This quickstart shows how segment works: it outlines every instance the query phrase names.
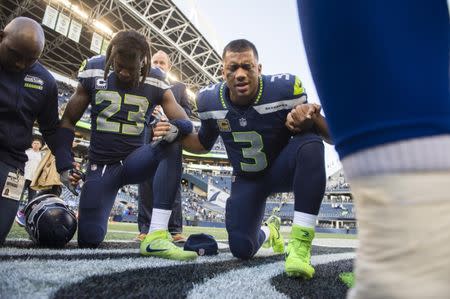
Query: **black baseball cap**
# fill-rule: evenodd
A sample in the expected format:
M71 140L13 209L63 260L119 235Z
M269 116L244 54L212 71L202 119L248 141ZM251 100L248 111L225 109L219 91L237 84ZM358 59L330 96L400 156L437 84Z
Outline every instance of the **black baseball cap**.
M198 255L214 255L218 254L218 245L214 237L208 234L201 233L199 234L193 234L188 237L184 246L184 250L197 252Z

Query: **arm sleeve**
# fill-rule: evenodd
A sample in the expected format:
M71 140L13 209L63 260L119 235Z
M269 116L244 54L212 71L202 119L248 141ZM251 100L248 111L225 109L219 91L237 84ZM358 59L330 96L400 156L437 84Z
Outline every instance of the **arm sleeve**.
M50 86L47 92L47 101L45 106L42 110L38 117L39 129L45 141L52 152L55 156L56 160L56 165L59 172L72 168L72 164L73 158L71 150L71 140L67 136L66 129L59 128L58 103L58 94L56 82L53 80L50 84Z
M190 117L192 116L192 110L188 97L186 90L186 86L182 83L177 83L179 84L175 84L172 88L172 90L177 101L180 105L185 111L189 118Z
M214 97L214 93L210 94L209 91L214 89L215 87L208 86L210 87L206 88L199 91L197 95L195 104L196 104L198 111L201 122L201 126L198 132L198 138L204 149L210 151L217 139L219 134L219 131L217 127L217 122L213 119L206 118L202 119L201 114L212 109L209 105Z
M95 87L94 81L94 77L91 75L96 71L98 71L96 69L92 69L91 60L87 59L82 62L82 63L78 72L78 77L77 77L79 82L88 93L90 94L93 89L94 85Z
M156 99L159 99L159 101L155 101L155 104L161 104L163 96L166 91L166 90L170 89L170 85L167 81L166 78L166 74L158 68L151 68L145 82L155 87L156 93Z
M216 128L215 122L210 120L202 120L201 122L201 126L198 133L198 137L200 142L206 150L210 151L217 139L219 134L218 130Z

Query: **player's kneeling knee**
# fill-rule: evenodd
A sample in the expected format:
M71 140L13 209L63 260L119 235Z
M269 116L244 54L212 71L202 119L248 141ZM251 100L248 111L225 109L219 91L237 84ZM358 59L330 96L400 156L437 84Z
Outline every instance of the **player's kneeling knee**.
M84 226L79 226L78 233L78 244L80 248L97 248L103 241L105 236L105 232L104 231L101 227L92 225L88 225Z
M247 260L253 257L255 253L255 247L252 241L248 237L241 234L234 233L230 233L229 236L229 242L230 250L234 257L245 260Z
M89 249L95 249L99 247L100 243L87 243L83 241L79 240L78 241L78 247L84 249L84 248Z

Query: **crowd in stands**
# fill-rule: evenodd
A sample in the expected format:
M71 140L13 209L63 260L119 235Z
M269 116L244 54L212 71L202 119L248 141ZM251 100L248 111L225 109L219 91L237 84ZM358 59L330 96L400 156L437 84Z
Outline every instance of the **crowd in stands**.
M207 198L199 195L192 191L187 188L183 188L182 193L182 209L184 217L188 220L197 221L224 222L224 213L205 208L205 204L207 203Z
M346 180L342 169L341 169L335 173L334 174L329 176L327 181L326 190L327 192L340 191L348 191L350 190L350 186L348 182Z
M333 229L338 228L337 225L338 224L334 221L319 221L317 225L318 227L322 228ZM351 229L356 229L357 227L356 222L354 221L345 221L342 226L338 227L341 228L343 228L348 230Z
M216 141L216 142L213 146L211 150L212 152L221 153L225 153L225 146L221 137L219 136Z
M70 85L66 83L61 81L57 81L58 91L58 110L60 118L63 114L68 102L69 101L72 94L74 93L75 89ZM84 113L81 119L82 121L90 123L90 106L89 106Z

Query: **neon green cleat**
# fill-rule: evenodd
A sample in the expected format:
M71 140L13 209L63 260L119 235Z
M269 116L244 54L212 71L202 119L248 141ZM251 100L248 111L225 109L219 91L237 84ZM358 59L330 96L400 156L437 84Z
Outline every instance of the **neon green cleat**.
M350 288L354 287L355 281L355 276L353 272L342 272L344 273L340 273L339 276L340 280L349 288Z
M284 240L280 232L281 219L277 216L273 215L268 218L264 224L269 227L270 233L268 240L263 244L263 248L268 248L272 247L274 252L277 253L284 253Z
M170 233L166 230L159 230L149 233L141 243L140 247L140 251L141 255L148 256L152 256L167 259L185 261L193 260L198 257L197 253L193 251L185 251L181 248L172 243L172 239Z
M303 227L293 224L290 239L287 248L286 253L285 270L288 276L298 277L302 277L306 279L311 279L315 273L315 269L311 265L310 261L311 257L311 244L315 234L314 229L310 228Z

